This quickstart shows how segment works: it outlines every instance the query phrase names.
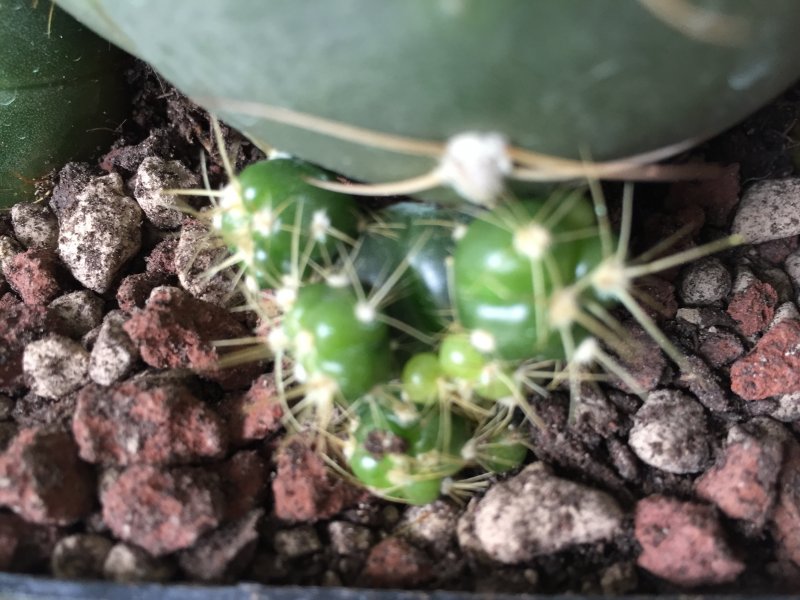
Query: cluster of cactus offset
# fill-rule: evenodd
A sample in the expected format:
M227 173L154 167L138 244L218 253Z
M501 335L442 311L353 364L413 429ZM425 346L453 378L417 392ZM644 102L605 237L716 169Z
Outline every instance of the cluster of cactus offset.
M428 503L444 492L456 493L482 477L479 473L460 486L454 477L465 468L496 474L521 465L528 451L520 426L523 419L540 424L529 398L561 385L569 387L574 406L595 365L636 391L636 383L614 359L634 350L612 310L622 304L677 362L680 357L635 300L632 280L728 245L728 240L647 263L630 262L626 254L631 220L631 186L624 192L621 234L612 235L601 193L590 202L583 189L570 188L539 199L481 198L481 205L444 208L417 202L400 202L376 211L364 211L351 196L324 188L337 186L333 174L293 158L274 158L249 165L220 192L211 227L233 253L227 264L239 264L257 308L260 290L268 289L280 309L264 341L274 355L275 376L289 426L315 429L319 445L340 454L355 477L377 495L411 503Z

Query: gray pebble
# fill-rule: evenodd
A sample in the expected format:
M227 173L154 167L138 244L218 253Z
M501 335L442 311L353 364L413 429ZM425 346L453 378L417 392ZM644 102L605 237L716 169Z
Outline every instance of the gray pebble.
M363 555L370 549L374 542L375 537L373 533L369 528L344 521L331 521L327 527L328 535L333 552L339 555Z
M26 346L23 355L23 370L34 394L50 399L57 399L76 390L86 382L89 363L89 355L78 342L59 335L51 335L40 340L32 342Z
M55 216L45 204L19 203L12 207L11 215L15 236L19 242L28 248L35 248L51 250L56 250L58 243L58 222Z
M697 305L702 306L716 304L723 300L730 292L732 281L729 271L719 259L714 257L710 257L691 264L685 268L682 274L680 288L680 295L683 302L689 305Z
M142 161L136 173L134 189L134 196L147 217L156 227L164 229L174 229L180 226L185 214L178 208L186 197L169 194L163 191L169 189L199 188L199 179L197 175L187 169L181 162L176 160L166 161L159 157L149 156Z
M62 295L50 303L49 308L54 314L61 318L63 325L66 329L65 333L78 340L101 323L103 316L104 300L89 290L82 290Z
M196 298L222 306L229 306L234 299L235 293L234 287L235 269L228 268L209 276L210 271L229 257L228 250L214 242L205 229L190 226L182 229L174 257L174 262L178 277L183 288Z
M118 174L112 174L96 178L76 197L74 204L62 219L58 247L59 255L76 279L86 287L98 293L106 292L124 263L136 254L140 248L142 212L137 203L123 194L122 179Z
M302 526L278 531L274 534L273 545L276 552L281 556L291 559L297 558L313 554L321 550L322 546L321 542L314 528L310 526Z
M688 395L675 390L659 390L649 394L645 402L633 417L633 426L629 435L629 445L640 460L653 467L675 474L692 473L704 470L710 459L710 451L707 440L709 435L703 408L700 403Z
M542 463L535 463L507 481L494 485L477 504L473 511L468 511L461 519L473 519L472 529L482 551L495 561L512 564L528 561L537 556L557 552L576 545L610 540L622 531L624 514L616 501L604 492L554 476ZM460 529L469 530L469 526L458 525Z
M772 180L764 180L755 183L745 190L733 221L732 232L743 235L748 243L754 244L789 237L800 233L800 177Z
M153 557L138 547L122 543L118 543L112 547L105 560L103 567L103 574L107 579L122 583L149 582L165 582L171 579L175 570L174 564L168 559Z
M89 376L95 382L102 385L109 385L120 380L130 373L139 358L138 348L123 329L123 325L127 318L123 311L112 311L105 318L98 334L91 352L89 364Z
M413 506L405 511L395 530L395 534L406 539L413 545L429 551L434 555L440 556L446 553L455 543L455 533L460 511L450 503L443 500L439 500L430 504L421 506Z
M800 249L796 250L786 258L783 265L786 273L792 282L795 294L800 294Z
M61 539L56 545L51 558L51 566L54 577L62 579L94 579L101 578L103 574L103 565L113 545L109 539L96 534L75 534Z
M779 421L788 423L800 420L800 392L783 395L777 398L777 408L770 412L771 417Z
M13 258L23 250L19 243L13 238L9 236L0 235L0 272L4 272L7 268Z
M0 394L0 421L5 421L10 419L14 408L15 404L14 400L8 396L4 394Z

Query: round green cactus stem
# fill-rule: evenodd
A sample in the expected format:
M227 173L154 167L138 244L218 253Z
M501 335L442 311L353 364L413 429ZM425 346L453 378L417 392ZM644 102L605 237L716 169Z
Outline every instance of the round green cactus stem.
M296 290L315 265L324 268L331 268L341 247L354 244L359 218L354 201L350 197L325 191L308 184L305 179L332 177L328 173L305 162L294 159L276 159L254 163L235 176L221 194L219 205L212 219L212 227L231 249L234 259L241 263L255 288L268 287Z
M461 456L461 450L471 435L471 428L464 418L434 405L420 412L411 404L391 395L383 394L379 396L367 396L355 408L355 420L352 433L345 446L345 456L355 476L375 494L394 500L415 504L425 504L433 501L439 497L443 480L461 470L465 464Z

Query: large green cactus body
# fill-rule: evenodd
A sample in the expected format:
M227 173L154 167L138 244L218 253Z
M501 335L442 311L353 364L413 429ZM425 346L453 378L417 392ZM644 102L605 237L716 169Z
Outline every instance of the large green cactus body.
M124 103L120 65L121 54L60 10L49 15L50 2L41 1L35 8L29 0L8 0L0 2L0 208L33 195L33 181L70 159L84 158L101 143L110 144L114 128L121 122Z
M139 0L58 0L59 4L108 37L149 62L186 93L199 99L226 98L263 102L380 131L439 140L465 130L492 130L504 133L517 145L573 158L588 150L595 159L622 157L686 139L711 135L736 122L791 83L800 73L796 58L800 53L800 4L794 0L689 0L696 7L743 18L748 34L729 46L691 39L632 0L332 0ZM369 181L394 180L428 170L432 160L380 151L224 110L220 114L251 136L347 175Z

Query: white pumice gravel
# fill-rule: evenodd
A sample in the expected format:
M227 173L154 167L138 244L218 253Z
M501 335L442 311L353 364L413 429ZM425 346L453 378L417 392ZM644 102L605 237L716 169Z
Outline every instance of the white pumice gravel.
M23 370L32 390L36 395L51 399L57 399L76 390L87 382L87 374L89 363L89 355L79 343L69 338L58 335L51 335L40 340L29 343L25 348L23 355Z
M57 249L59 229L57 218L46 204L18 203L12 207L11 215L15 238L27 248L35 248L53 250Z
M695 473L704 470L710 462L709 433L703 408L699 402L687 394L674 390L659 390L649 394L645 402L633 416L633 426L629 434L629 445L640 460L653 467L675 474Z
M742 235L748 243L755 244L777 239L781 239L800 234L800 177L758 181L745 190L733 221L732 233Z
M94 178L84 190L78 194L74 202L62 216L58 245L58 253L75 278L86 287L98 293L103 293L108 290L123 265L140 250L142 213L138 204L124 194L122 180L117 173Z
M138 348L123 329L123 324L128 317L121 311L112 311L105 317L91 352L89 364L89 376L95 382L102 385L110 385L120 380L130 373L137 362L139 358Z
M103 319L104 309L104 300L89 290L80 290L65 294L55 299L50 303L49 308L55 315L59 317L66 332L71 337L79 339L101 323Z
M163 229L174 229L179 227L184 217L184 213L179 209L180 205L185 203L187 197L166 193L171 189L197 189L200 184L198 176L186 168L183 163L177 160L167 160L154 156L149 156L143 160L137 171L133 190L134 196L150 222L157 227Z
M472 530L482 552L493 560L509 564L523 563L541 555L557 552L577 545L611 540L622 531L624 514L617 502L607 493L553 475L543 463L534 463L512 478L493 486L471 511L466 512L461 519L472 519ZM459 528L470 529L468 525L459 524Z
M685 304L696 306L714 305L721 302L730 292L732 284L732 278L728 270L722 262L716 257L710 257L691 264L685 268L681 276L680 291L681 298Z

